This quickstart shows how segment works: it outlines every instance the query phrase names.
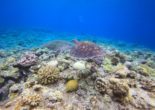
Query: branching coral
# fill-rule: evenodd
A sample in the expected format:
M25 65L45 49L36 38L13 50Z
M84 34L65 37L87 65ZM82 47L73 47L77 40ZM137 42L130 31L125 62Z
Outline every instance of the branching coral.
M35 107L39 106L43 99L42 95L39 94L34 92L35 91L32 91L28 89L27 89L23 91L21 95L18 99L18 101L17 99L14 107L14 110L21 110L22 109L23 110L23 107L25 110L25 106L27 109L27 106L30 110L31 109Z
M54 83L58 81L59 77L59 69L58 68L47 65L42 67L41 67L38 72L38 82L42 84L46 84L44 85Z
M41 98L39 94L32 94L34 95L30 95L23 97L22 102L23 100L23 104L33 106L37 106L41 100Z

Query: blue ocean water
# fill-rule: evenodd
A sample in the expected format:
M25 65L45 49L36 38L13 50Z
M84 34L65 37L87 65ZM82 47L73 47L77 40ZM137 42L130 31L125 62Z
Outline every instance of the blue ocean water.
M126 45L127 44L131 43L133 47L138 45L153 49L155 49L155 14L155 1L153 0L100 0L55 0L57 1L51 0L11 0L13 1L7 0L4 1L0 0L0 27L1 31L0 40L0 48L18 47L16 46L21 45L24 47L31 47L40 45L48 41L55 39L67 39L65 40L79 39L97 41L101 41L105 38L104 42L108 42L109 40L113 39L113 43L119 43L123 41ZM12 33L16 29L16 34ZM37 32L33 30L37 28ZM30 29L32 31L29 33Z

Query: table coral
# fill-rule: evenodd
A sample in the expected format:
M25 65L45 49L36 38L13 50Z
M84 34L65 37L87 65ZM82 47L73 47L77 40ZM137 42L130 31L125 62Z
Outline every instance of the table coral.
M73 57L82 58L90 59L100 57L102 57L104 53L103 49L98 46L95 44L91 42L83 42L73 41L75 42L75 46L71 49L71 54Z
M22 56L21 56L20 60L17 61L14 65L14 67L25 68L30 67L36 64L37 62L38 57L33 53L31 52L27 52Z

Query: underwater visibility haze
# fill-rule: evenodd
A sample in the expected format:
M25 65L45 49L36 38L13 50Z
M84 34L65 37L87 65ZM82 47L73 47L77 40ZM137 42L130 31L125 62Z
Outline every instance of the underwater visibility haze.
M155 0L1 0L0 3L0 110L155 110Z
M35 28L47 29L51 31L64 32L79 34L101 35L99 37L108 37L123 41L136 43L147 46L151 48L155 48L154 44L155 28L155 10L154 5L155 7L155 1L151 0L148 1L144 0L132 0L128 1L118 0L79 0L75 1L67 0L56 0L58 1L48 0L45 1L41 0L15 0L11 1L5 0L7 1L0 1L0 18L1 18L0 22L1 28L8 26L25 28L24 27L30 28L34 27Z

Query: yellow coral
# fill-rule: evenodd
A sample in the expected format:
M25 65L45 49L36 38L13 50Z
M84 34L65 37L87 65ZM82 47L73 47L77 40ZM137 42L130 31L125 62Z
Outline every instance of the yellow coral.
M42 84L46 84L44 85L54 83L58 81L59 77L59 69L58 68L47 65L42 67L41 67L38 72L38 82Z
M66 90L67 92L76 91L78 88L78 81L76 80L71 80L67 82L66 85Z

